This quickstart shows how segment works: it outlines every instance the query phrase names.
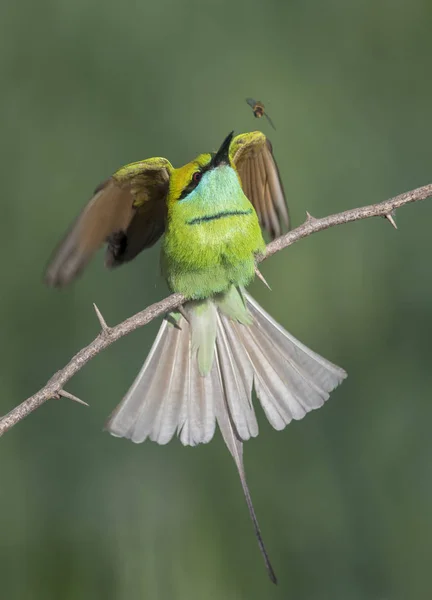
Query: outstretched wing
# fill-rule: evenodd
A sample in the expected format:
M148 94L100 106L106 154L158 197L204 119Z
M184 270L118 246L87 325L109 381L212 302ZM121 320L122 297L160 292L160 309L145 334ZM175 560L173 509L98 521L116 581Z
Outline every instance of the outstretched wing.
M254 99L250 98L246 98L246 100L247 104L253 108L254 108L257 103Z
M289 229L289 216L283 187L276 162L273 155L271 143L262 132L256 132L241 134L234 138L230 147L230 159L239 174L244 192L253 205L258 215L261 225L273 238L280 236L284 228Z
M267 119L270 124L275 131L276 129L271 118L270 117L266 111L264 114L264 115Z
M108 267L114 267L132 259L142 250L154 244L162 234L165 228L166 198L172 166L165 158L153 158L124 166L98 187L90 200L55 251L46 271L45 280L48 285L60 287L68 284L80 274L95 253L104 243L108 243L105 262Z

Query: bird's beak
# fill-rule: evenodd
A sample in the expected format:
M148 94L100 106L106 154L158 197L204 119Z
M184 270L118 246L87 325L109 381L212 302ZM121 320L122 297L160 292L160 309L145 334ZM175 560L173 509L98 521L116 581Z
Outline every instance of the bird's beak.
M225 164L229 165L230 163L229 156L229 152L230 144L234 134L233 130L225 139L217 152L214 156L211 162L211 167L214 168L220 165Z

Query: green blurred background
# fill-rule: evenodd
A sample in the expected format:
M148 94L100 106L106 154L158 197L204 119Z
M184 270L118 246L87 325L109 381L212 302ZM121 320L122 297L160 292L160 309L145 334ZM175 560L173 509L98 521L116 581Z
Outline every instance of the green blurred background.
M382 218L334 228L302 241L265 262L262 269L274 292L256 282L250 289L261 304L294 335L350 373L325 407L278 434L260 416L261 436L245 445L248 480L265 540L281 584L276 588L267 579L232 460L218 434L209 445L184 449L177 439L164 448L150 442L137 446L102 432L103 423L130 385L147 354L160 322L156 321L113 345L76 375L66 388L91 404L87 410L67 400L50 401L0 440L0 598L25 600L54 599L180 599L422 600L432 598L431 349L432 303L430 201L399 210L397 232ZM117 323L167 294L159 272L157 246L117 272L105 272L100 254L79 282L62 293L45 288L40 277L54 245L101 180L125 163L160 154L180 166L201 152L216 149L227 133L261 129L270 136L285 185L294 226L304 221L306 210L320 216L374 202L430 182L432 4L426 0L356 1L337 0L233 1L204 2L176 0L104 2L100 0L4 0L0 5L1 208L2 274L0 302L0 415L36 391L99 331L91 302L96 302L110 324ZM265 120L255 120L244 100L249 95L264 102L278 130L272 131Z

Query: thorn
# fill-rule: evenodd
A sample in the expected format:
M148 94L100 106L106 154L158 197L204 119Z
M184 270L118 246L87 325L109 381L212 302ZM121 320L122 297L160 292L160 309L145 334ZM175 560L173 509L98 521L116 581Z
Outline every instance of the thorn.
M396 230L398 229L392 213L391 213L384 215L384 219L385 217Z
M307 210L306 212L307 218L306 222L316 221L315 220L317 219L311 215Z
M255 266L255 273L257 276L265 285L270 291L272 291L271 288L260 271L259 270L257 266Z
M95 303L93 303L94 309L95 311L100 324L103 332L107 334L110 330L110 329L100 311Z
M64 397L74 401L78 403L88 407L90 405L72 394L62 389L56 394L56 398Z

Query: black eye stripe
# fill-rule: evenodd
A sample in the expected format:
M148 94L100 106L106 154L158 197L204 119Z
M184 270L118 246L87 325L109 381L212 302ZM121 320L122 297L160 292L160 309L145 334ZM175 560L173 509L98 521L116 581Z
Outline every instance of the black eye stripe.
M209 164L201 168L193 173L190 183L184 188L179 198L179 201L183 199L191 193L199 184L204 174L211 169L211 162ZM193 178L199 173L201 176L197 181Z
M200 181L195 181L192 179L188 185L184 188L179 198L179 200L183 199L187 196L198 186L199 182Z

